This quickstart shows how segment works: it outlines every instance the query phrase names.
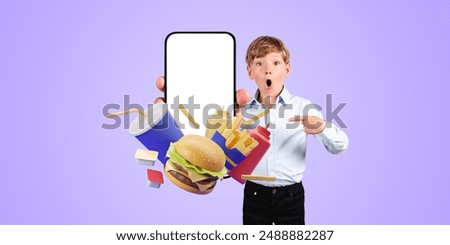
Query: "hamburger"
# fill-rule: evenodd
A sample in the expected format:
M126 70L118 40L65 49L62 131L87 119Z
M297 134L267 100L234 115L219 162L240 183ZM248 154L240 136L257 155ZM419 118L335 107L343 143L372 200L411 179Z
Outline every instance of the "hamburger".
M224 153L220 146L210 139L199 135L186 135L181 138L175 143L171 143L167 153L168 160L165 165L164 170L169 180L179 187L189 192L197 194L209 194L214 188L218 179L222 179L227 172L225 165L226 158Z

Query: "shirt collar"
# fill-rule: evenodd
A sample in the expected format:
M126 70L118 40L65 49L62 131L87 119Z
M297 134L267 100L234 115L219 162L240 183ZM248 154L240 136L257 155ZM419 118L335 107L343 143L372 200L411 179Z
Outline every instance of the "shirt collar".
M277 104L285 105L290 102L291 98L292 100L292 96L289 92L285 86L284 85L282 91L277 98ZM255 96L251 98L250 102L250 106L257 104L263 106L258 102L257 98L258 98L260 93L258 88L255 94Z

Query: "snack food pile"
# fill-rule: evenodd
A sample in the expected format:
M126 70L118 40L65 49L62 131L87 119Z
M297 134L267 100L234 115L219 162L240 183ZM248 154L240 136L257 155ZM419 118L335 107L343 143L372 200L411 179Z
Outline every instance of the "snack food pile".
M137 149L135 156L136 160L140 165L153 166L158 159L164 166L164 173L171 182L182 189L195 194L210 194L220 179L231 177L243 184L247 180L260 180L273 181L274 177L266 176L254 176L250 174L270 146L269 139L271 134L266 128L258 127L254 130L241 130L241 124L245 125L255 121L267 112L261 113L243 123L241 116L231 118L229 113L222 109L217 110L207 121L205 136L197 135L184 135L167 110L162 104L155 104L149 119L149 111L139 113L149 120L144 120L144 128L139 127L139 117L131 124L130 133L141 141L147 149ZM147 180L150 187L159 188L164 183L162 172L152 169L147 169ZM128 112L120 112L110 116L121 115Z

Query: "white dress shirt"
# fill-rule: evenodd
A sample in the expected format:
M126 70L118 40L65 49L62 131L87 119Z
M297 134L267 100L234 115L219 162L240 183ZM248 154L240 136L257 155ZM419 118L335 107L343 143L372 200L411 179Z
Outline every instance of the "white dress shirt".
M284 186L299 183L302 179L306 167L305 160L308 134L305 133L302 122L288 122L288 118L299 115L314 115L323 118L321 113L312 104L309 100L290 94L285 86L281 93L276 99L276 103L265 116L245 129L256 128L258 125L265 126L270 123L269 130L271 132L270 139L271 146L253 171L252 175L275 176L277 181L251 181L266 186ZM314 135L318 142L322 143L329 152L335 154L342 153L347 149L349 140L346 133L328 121L326 128L320 133ZM242 112L244 119L248 119L266 109L264 106L257 101L259 90L244 108Z

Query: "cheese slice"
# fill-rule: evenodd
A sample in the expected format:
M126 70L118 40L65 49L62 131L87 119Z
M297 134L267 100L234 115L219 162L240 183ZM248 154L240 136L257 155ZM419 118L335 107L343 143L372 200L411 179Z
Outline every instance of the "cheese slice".
M176 172L190 179L193 183L201 181L209 178L210 177L200 174L196 173L194 170L185 168L186 172L180 170L175 167L171 164L166 164L168 169Z
M198 173L191 169L186 169L188 173L189 177L193 183L198 182L209 178L209 176L201 174Z
M208 189L212 186L213 186L215 182L207 182L209 183L202 185L204 184L195 183L198 187L201 192L202 192Z
M188 172L181 171L176 168L171 164L166 164L167 171L174 171L188 178L190 178L193 183L196 184L200 191L202 192L208 189L212 186L213 186L215 182L209 182L206 184L200 184L199 182L201 181L209 178L209 176L207 176L200 174L196 173L194 170L190 169L184 169Z

